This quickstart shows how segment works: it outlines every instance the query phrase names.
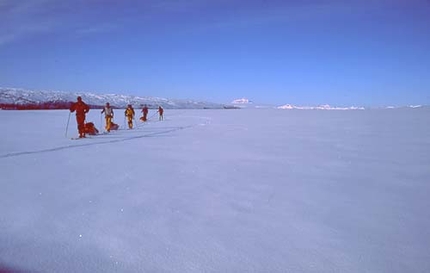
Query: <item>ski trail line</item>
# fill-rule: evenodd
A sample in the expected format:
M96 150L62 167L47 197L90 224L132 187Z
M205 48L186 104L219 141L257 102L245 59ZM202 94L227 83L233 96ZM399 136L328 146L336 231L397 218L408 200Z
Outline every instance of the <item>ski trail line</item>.
M133 140L148 137L174 132L195 127L200 124L193 124L195 125L181 126L175 127L171 129L139 135L138 136L126 137L112 140L100 141L93 143L87 143L74 145L70 145L52 148L33 151L27 151L17 152L0 155L0 159L26 155L43 153L54 152L69 149L80 147L90 146L97 145L102 145L115 143Z

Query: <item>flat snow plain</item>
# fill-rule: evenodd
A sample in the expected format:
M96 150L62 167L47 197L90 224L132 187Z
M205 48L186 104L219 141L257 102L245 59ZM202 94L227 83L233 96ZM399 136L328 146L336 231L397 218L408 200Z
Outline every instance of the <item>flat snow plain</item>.
M149 111L150 121L144 124L139 122L134 130L124 129L86 139L70 140L77 135L75 116L71 115L66 138L67 111L0 111L1 130L0 139L0 268L21 272L361 272L430 272L430 109L398 109L342 111L254 109L235 110L165 110L165 121L158 121L154 110ZM91 110L87 118L102 132L100 110ZM117 109L115 122L124 126L123 110Z

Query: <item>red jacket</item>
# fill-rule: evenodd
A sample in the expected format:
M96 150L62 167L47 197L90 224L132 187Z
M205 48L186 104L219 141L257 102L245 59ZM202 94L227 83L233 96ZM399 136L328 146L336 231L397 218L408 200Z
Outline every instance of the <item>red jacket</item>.
M70 108L71 113L72 112L76 111L76 114L77 116L84 115L89 112L89 106L82 101L78 101L78 102L73 103Z

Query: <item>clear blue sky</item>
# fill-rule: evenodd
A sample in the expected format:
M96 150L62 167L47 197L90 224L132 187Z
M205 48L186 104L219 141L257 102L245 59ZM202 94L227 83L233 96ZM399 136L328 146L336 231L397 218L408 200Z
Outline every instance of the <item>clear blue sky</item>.
M84 91L203 100L215 102L227 102L244 97L261 103L309 105L324 104L343 106L354 105L361 106L430 104L430 0L253 0L144 0L140 1L114 0L77 0L73 1L41 0L0 0L0 86L43 90Z

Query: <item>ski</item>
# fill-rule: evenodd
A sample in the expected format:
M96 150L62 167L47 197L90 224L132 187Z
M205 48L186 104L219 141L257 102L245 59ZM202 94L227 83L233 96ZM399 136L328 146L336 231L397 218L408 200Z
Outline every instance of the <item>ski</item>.
M72 137L71 140L75 140L84 139L88 139L91 137L82 137L84 138L76 137Z

